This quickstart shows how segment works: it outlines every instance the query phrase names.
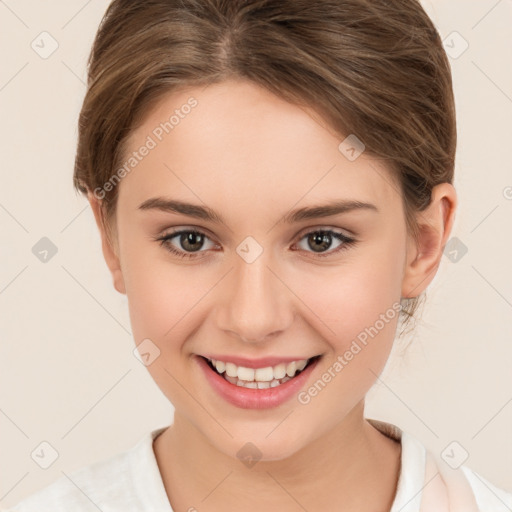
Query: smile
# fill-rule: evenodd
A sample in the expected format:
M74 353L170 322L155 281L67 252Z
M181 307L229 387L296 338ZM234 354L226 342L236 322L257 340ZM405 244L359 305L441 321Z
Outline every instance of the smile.
M307 359L277 358L275 357L263 358L259 360L243 358L234 356L229 357L246 366L236 364L232 361L225 361L211 357L196 355L195 360L209 385L214 392L224 400L237 407L245 409L266 409L276 407L292 399L306 385L322 355L318 355Z
M255 389L265 389L271 387L277 387L293 378L304 369L314 358L298 360L287 363L281 363L274 366L268 366L260 368L250 368L242 366L238 366L232 362L228 362L207 358L208 363L210 367L229 382L238 386Z

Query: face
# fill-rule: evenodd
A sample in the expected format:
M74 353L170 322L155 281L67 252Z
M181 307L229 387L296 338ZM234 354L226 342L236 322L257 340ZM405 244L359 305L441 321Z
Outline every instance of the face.
M292 105L247 81L229 81L204 88L192 88L166 96L131 135L127 152L148 153L121 179L115 220L120 268L115 281L117 289L127 295L135 344L145 341L154 360L146 367L179 416L221 451L234 457L243 444L251 440L268 460L287 457L343 423L356 405L361 403L384 366L394 339L409 244L401 199L389 171L377 160L364 153L351 162L338 148L344 138L331 132L312 110ZM214 357L250 368L267 367L271 363L321 357L287 382L264 389L247 389L228 382L208 367L202 357ZM293 215L296 211L347 201L356 201L369 205L319 217ZM214 217L194 216L164 206L165 200L198 205L189 212L214 211ZM161 128L177 108L173 128ZM144 144L151 149L138 151Z

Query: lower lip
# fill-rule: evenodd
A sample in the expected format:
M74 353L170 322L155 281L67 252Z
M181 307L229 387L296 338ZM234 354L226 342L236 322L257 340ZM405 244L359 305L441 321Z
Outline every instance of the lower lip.
M288 400L293 396L297 394L304 385L318 362L319 358L297 375L284 383L272 388L258 389L247 388L230 383L222 376L212 369L204 358L200 356L196 356L199 365L203 370L208 381L218 394L230 403L238 407L246 409L264 409L276 407Z

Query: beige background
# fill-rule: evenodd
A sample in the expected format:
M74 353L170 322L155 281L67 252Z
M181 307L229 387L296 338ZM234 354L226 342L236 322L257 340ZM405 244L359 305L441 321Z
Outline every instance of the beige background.
M74 469L130 448L146 431L171 423L172 408L134 355L126 298L115 291L100 251L99 237L88 202L74 193L71 180L76 137L77 117L85 89L85 63L97 27L108 2L104 0L43 2L7 0L0 2L0 30L3 51L0 69L1 151L0 223L2 235L0 273L1 394L0 399L1 458L0 505L8 506ZM510 65L512 0L434 0L423 3L450 48L458 114L459 136L455 183L460 203L453 234L468 250L456 263L444 256L439 273L428 290L428 302L406 358L395 358L370 394L366 415L395 423L438 453L455 440L470 454L465 463L496 485L512 491L512 270L512 178L511 167L512 69ZM43 469L30 457L43 441L49 442L60 455L48 469ZM49 32L60 46L45 60L30 47L43 30ZM59 251L44 264L31 251L40 238L48 237ZM470 46L458 57L464 47L462 37Z

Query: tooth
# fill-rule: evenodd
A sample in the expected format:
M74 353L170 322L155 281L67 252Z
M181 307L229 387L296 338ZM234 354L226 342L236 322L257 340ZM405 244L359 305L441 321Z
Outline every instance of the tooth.
M237 375L240 380L250 381L254 381L255 369L253 368L248 368L240 366L237 371Z
M228 362L226 362L225 365L225 370L227 375L231 377L237 377L237 372L238 368L235 364Z
M266 367L264 368L260 368L256 369L254 378L256 381L263 382L270 382L274 377L273 367Z
M255 388L252 383L256 383L256 388L260 388L258 383L267 383L270 385L261 387L261 389L268 387L275 387L294 377L298 371L302 371L306 366L309 361L308 359L293 361L287 364L281 363L273 367L256 368L257 369L238 366L233 363L212 359L208 359L221 376L225 371L226 380L234 384L246 386L247 382L252 384L248 387Z
M271 387L269 382L257 382L257 388L259 389L263 389Z
M296 364L294 360L287 365L286 373L289 377L293 377L296 371Z
M247 388L251 388L256 389L257 387L257 383L255 382L248 382L243 385Z
M298 371L302 371L304 369L308 362L308 360L302 360L298 362L297 363L297 369Z
M236 377L233 377L225 376L225 379L229 382L233 384L236 384L238 380Z
M274 377L275 379L279 379L283 378L286 374L286 364L285 366L284 362L273 367L273 371Z

